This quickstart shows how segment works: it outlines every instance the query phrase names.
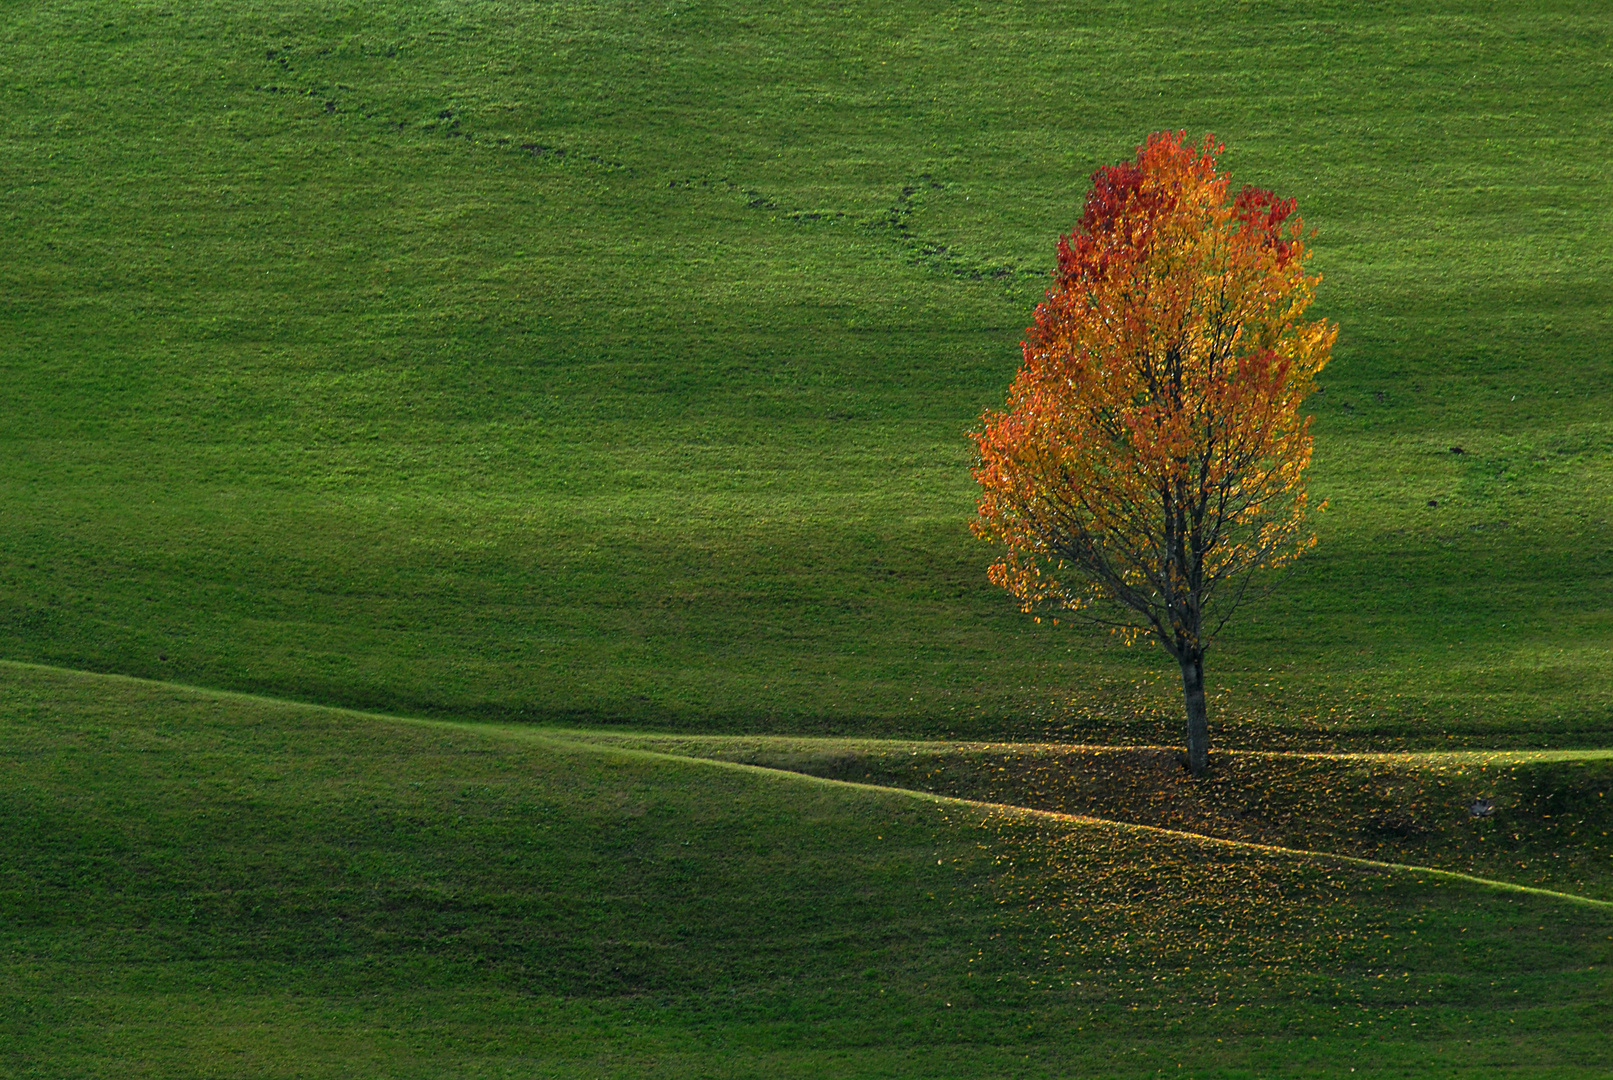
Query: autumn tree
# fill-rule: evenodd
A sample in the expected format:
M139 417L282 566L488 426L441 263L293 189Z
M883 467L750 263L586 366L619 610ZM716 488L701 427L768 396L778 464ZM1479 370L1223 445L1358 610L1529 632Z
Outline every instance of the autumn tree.
M1110 625L1128 639L1153 638L1179 663L1185 698L1188 768L1198 776L1208 765L1208 722L1204 682L1204 651L1265 572L1286 564L1315 544L1304 477L1311 455L1310 418L1299 412L1337 336L1335 325L1302 319L1320 278L1305 273L1308 250L1294 201L1248 185L1235 191L1216 161L1223 148L1208 136L1195 147L1183 132L1153 134L1132 161L1097 169L1078 228L1058 242L1056 281L1036 310L1005 411L987 411L976 434L979 501L975 532L1002 548L989 576L1038 616L1070 613Z

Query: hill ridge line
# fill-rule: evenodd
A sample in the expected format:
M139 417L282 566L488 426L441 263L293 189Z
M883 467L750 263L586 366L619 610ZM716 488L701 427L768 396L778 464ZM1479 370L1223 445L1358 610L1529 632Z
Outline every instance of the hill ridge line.
M555 729L388 714L153 679L28 662L0 659L0 666L113 681L131 682L218 698L263 702L283 707L327 711L383 722L445 728L545 743L583 751L684 762L817 784L892 794L939 804L947 804L1128 832L1161 836L1316 861L1327 860L1379 870L1426 875L1474 884L1497 890L1530 894L1595 908L1613 909L1611 901L1437 868L1240 840L1110 819L937 794L914 789L826 778L787 769L618 745L606 740L591 741Z
M574 732L589 740L613 744L638 739L646 740L777 741L804 744L863 744L897 748L912 748L960 751L991 751L1117 753L1148 751L1182 753L1181 746L1162 744L1097 744L968 739L952 740L822 736L775 734L685 734L656 732L622 733L607 729L545 729L555 731ZM1481 760L1488 763L1511 758L1518 762L1592 760L1613 756L1613 749L1595 748L1552 749L1483 749L1404 751L1321 751L1212 748L1212 754L1288 759L1292 758L1373 762Z
M900 795L916 799L1054 820L1064 823L1101 827L1120 831L1163 836L1316 861L1329 860L1370 868L1458 880L1502 891L1520 892L1592 907L1613 910L1613 901L1605 900L1427 866L1390 862L1327 852L1285 847L1097 817L949 796L913 789L826 778L785 769L625 747L603 746L560 738L534 730L530 733L494 725L475 725L433 720L403 722L478 730L521 737L578 749L703 764L728 769L796 779L812 783Z
M891 747L918 747L957 750L998 749L1114 753L1138 751L1182 751L1180 746L1152 744L1096 744L986 740L955 740L774 734L711 734L624 730L613 728L560 728L493 721L454 720L386 712L125 674L0 658L0 666L98 679L119 680L204 695L269 703L289 708L316 709L379 720L441 723L457 726L479 726L499 730L540 732L561 739L576 739L618 749L617 741L632 739L792 740L800 742L861 743ZM1405 761L1471 758L1491 761L1512 756L1520 760L1597 760L1613 755L1613 748L1432 750L1420 751L1309 751L1220 748L1211 753L1244 756L1336 760ZM692 760L713 761L718 760L689 755Z

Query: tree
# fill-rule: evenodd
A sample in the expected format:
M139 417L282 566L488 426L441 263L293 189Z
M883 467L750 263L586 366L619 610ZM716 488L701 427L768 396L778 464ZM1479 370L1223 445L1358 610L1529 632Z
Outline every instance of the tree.
M1019 599L1026 613L1072 613L1110 626L1128 639L1155 639L1180 664L1185 700L1188 769L1199 776L1208 766L1208 722L1203 669L1206 648L1251 591L1257 572L1283 566L1315 544L1304 477L1311 455L1310 418L1298 412L1329 356L1337 326L1301 319L1321 278L1304 273L1308 252L1294 201L1248 185L1235 192L1215 160L1224 148L1208 136L1195 148L1183 132L1152 134L1133 161L1097 169L1078 228L1059 241L1055 283L1035 312L1005 411L987 411L975 440L980 497L974 531L1002 548L988 576Z

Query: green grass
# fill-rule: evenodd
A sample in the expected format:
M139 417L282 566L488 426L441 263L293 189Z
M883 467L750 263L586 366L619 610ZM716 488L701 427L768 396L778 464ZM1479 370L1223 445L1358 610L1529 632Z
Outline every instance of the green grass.
M1604 910L1463 884L1014 815L800 777L575 742L556 732L426 723L7 664L0 676L0 1069L16 1077L854 1076L1309 1075L1588 1076L1606 1068L1613 916Z
M855 783L923 791L970 800L1091 817L1248 843L1428 867L1613 902L1613 798L1613 751L1481 752L1381 755L1332 755L1225 751L1216 754L1213 775L1198 780L1186 776L1176 749L995 743L981 744L761 736L666 736L587 732L571 736L588 741L774 768ZM1490 803L1489 815L1476 816L1470 808L1476 799Z
M1455 870L1606 899L1606 754L1562 752L1613 744L1613 372L1605 328L1613 305L1613 15L1583 4L842 4L371 2L23 2L0 11L0 658L0 684L0 1071L21 1076L550 1076L1593 1075L1608 1068L1613 923L1602 908L1427 874L1144 831L1136 823ZM1234 174L1293 195L1318 229L1319 310L1343 328L1314 411L1321 546L1210 654L1218 745L1267 750L1437 751L1421 759L1228 756L1219 776L1189 792L1155 750L1084 752L1043 743L1172 743L1180 705L1161 656L1076 628L1033 625L983 579L989 553L969 537L968 427L1003 396L1058 233L1074 223L1090 171L1162 126L1221 133ZM939 798L948 793L1114 818L1108 825ZM1451 816L1475 784L1499 804L1493 822ZM655 750L736 756L822 777L693 760ZM1547 748L1557 757L1451 755Z
M1163 125L1220 132L1234 173L1295 195L1318 235L1322 311L1344 329L1317 408L1314 491L1330 501L1317 552L1210 655L1224 732L1245 746L1605 745L1611 728L1609 299L1613 18L1585 5L997 5L936 13L913 5L795 5L771 14L740 5L17 3L1 15L0 160L7 214L0 265L0 656L420 714L702 730L1167 741L1178 709L1158 656L1076 628L1034 627L983 580L988 553L965 533L972 502L964 431L1003 394L1057 234L1075 220L1088 173Z

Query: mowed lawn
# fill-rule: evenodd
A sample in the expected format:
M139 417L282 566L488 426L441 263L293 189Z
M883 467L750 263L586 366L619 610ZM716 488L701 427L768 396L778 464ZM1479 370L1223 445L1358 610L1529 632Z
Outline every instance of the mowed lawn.
M1177 748L772 736L719 736L646 734L599 730L554 733L567 740L780 770L865 786L886 787L1220 839L1230 842L1330 854L1375 863L1410 865L1613 903L1613 799L1613 750L1479 751L1370 755L1245 751L1218 751L1212 773L1196 779L1187 774Z
M1153 1076L1600 1076L1613 1052L1607 1020L1613 908L1131 832L571 741L540 729L478 730L3 664L0 698L0 1069L15 1077L290 1077Z
M1592 5L899 4L134 3L10 3L0 28L0 1073L45 1077L1597 1075L1613 1057L1606 757L1461 756L1476 749L1613 747L1613 353L1613 16ZM1034 625L983 578L990 552L970 537L969 428L1006 390L1059 233L1075 223L1090 172L1163 127L1218 132L1235 175L1298 197L1325 276L1317 309L1343 328L1314 409L1321 545L1210 654L1217 745L1262 749L1439 751L1441 760L1225 757L1214 783L1184 792L1162 749L1084 751L1001 742L1169 743L1181 706L1161 656L1076 627ZM1579 900L841 782L841 778L1445 868L1576 894Z
M5 217L0 264L0 656L335 703L448 716L708 730L1165 741L1177 728L1175 691L1158 655L1076 627L1035 627L983 579L989 552L971 538L967 430L1004 392L1059 234L1075 222L1090 171L1162 127L1218 132L1235 175L1291 193L1318 232L1319 310L1343 328L1314 410L1321 545L1270 600L1243 616L1209 658L1220 736L1244 746L1606 745L1613 727L1608 314L1613 305L1613 16L1595 5L1123 4L864 5L232 3L11 3L0 17L0 171Z

